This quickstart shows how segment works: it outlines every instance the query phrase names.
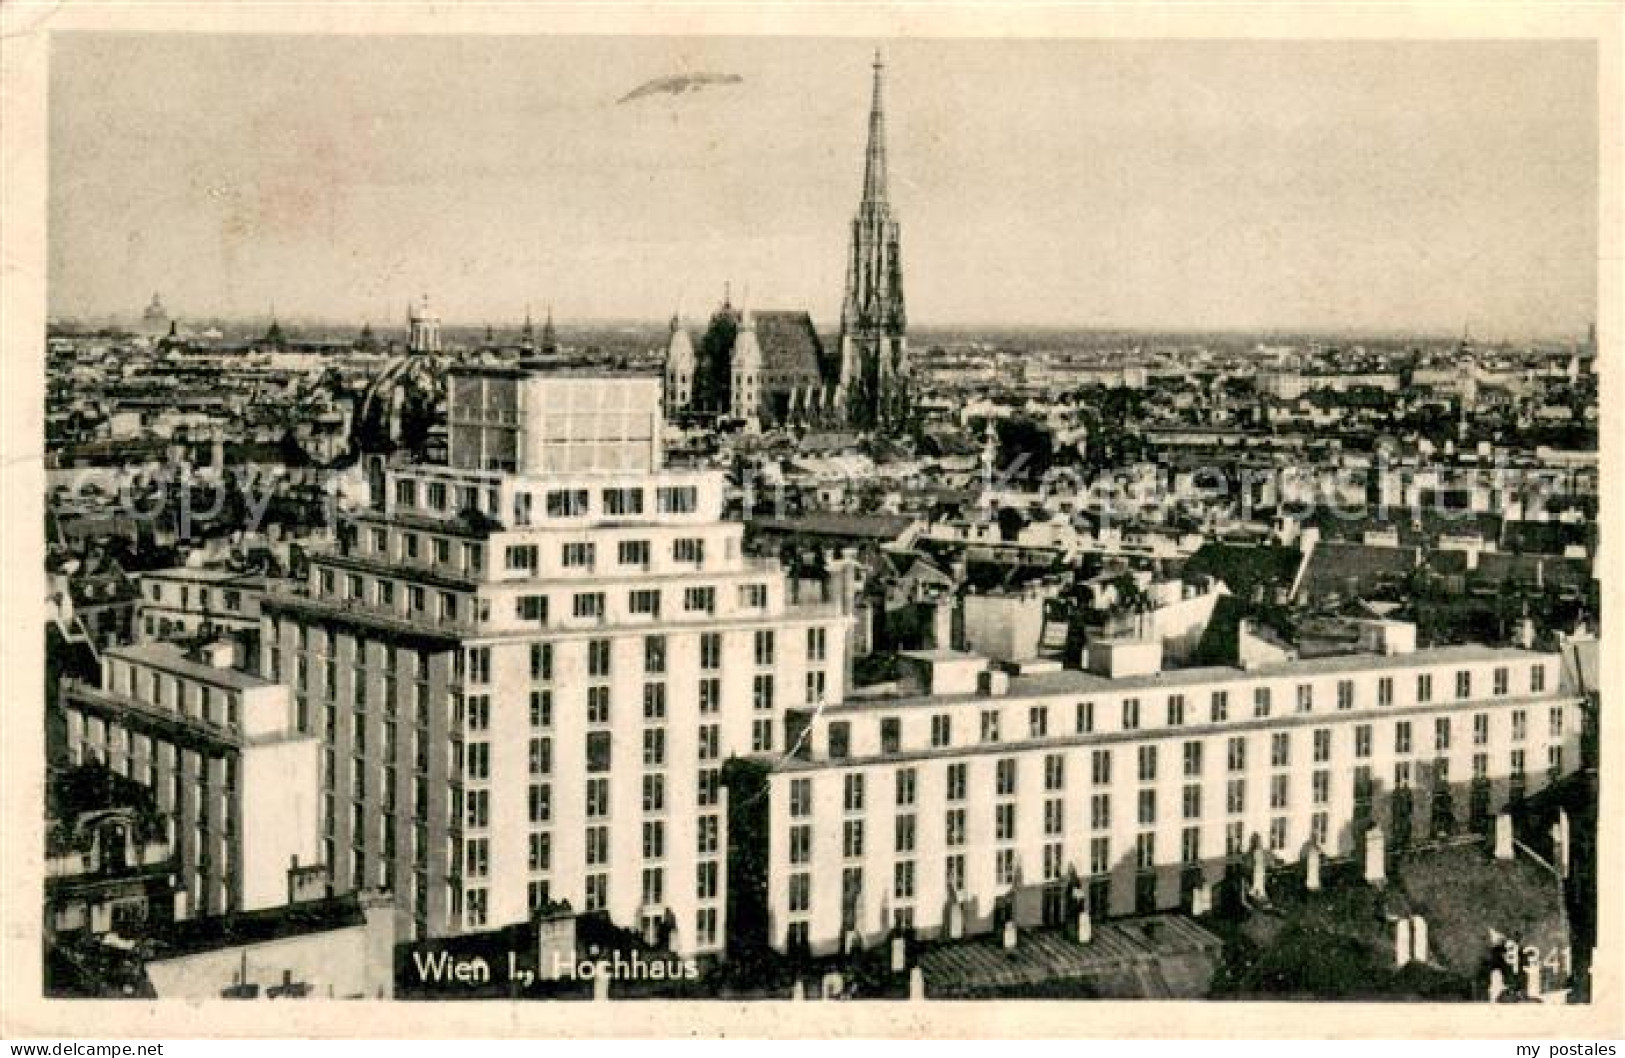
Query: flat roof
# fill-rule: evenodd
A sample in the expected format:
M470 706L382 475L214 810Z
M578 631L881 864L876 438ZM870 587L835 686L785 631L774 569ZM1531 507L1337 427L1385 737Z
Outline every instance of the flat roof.
M198 682L240 690L249 690L274 685L253 674L234 668L220 668L188 658L178 646L165 643L149 644L111 648L106 652L108 657L163 670Z
M1114 679L1077 669L1010 675L1007 693L992 696L978 693L878 697L826 706L826 712L854 712L864 710L893 709L967 702L1120 692L1154 688L1178 688L1249 680L1392 669L1477 661L1553 658L1554 654L1509 647L1468 644L1437 647L1390 655L1359 653L1301 659L1249 669L1230 666L1207 666L1175 669Z

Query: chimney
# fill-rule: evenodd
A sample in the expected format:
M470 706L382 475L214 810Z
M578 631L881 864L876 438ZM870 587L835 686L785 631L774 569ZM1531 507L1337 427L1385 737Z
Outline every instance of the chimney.
M1493 845L1493 854L1495 859L1505 861L1513 859L1514 852L1512 822L1510 815L1503 811L1496 816L1494 824Z

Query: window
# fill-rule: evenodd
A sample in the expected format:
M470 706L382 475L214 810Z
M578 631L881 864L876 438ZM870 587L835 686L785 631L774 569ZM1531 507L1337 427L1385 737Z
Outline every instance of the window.
M895 803L900 807L914 805L916 801L917 785L917 777L915 768L899 768L895 776Z
M609 687L587 687L587 724L609 724Z
M827 660L827 629L820 627L807 629L806 644L806 654L808 662L821 662Z
M1435 751L1446 751L1450 748L1451 740L1451 722L1449 717L1439 717L1434 720L1435 736Z
M945 844L949 847L960 847L964 845L966 840L966 817L964 809L955 809L947 810L944 817L945 831Z
M587 643L587 673L591 676L608 676L610 663L610 641L606 639L589 639Z
M587 770L595 773L610 771L611 761L611 733L602 731L596 731L587 733L586 740Z
M743 609L756 610L766 609L768 602L768 589L766 584L749 584L739 586L739 604Z
M765 717L752 720L752 751L759 753L772 751L773 743L773 721ZM833 738L832 741L832 756L833 754Z
M663 514L690 514L697 512L697 488L693 486L666 486L657 489L657 512Z
M711 587L691 587L684 590L684 607L686 612L712 614L715 609L715 589Z
M1378 678L1377 689L1377 705L1386 706L1393 704L1394 690L1394 683L1391 675Z
M1064 830L1064 801L1059 798L1050 798L1045 801L1044 820L1044 833L1049 836L1060 835Z
M1094 728L1094 703L1090 701L1076 703L1075 733L1091 733Z
M998 841L1013 841L1016 835L1015 808L1014 803L1007 802L995 805L995 836Z
M1312 796L1314 804L1327 804L1330 799L1330 774L1328 770L1321 769L1312 772Z
M1560 706L1554 706L1549 709L1549 733L1551 738L1556 739L1561 738L1564 732L1564 709Z
M1111 781L1111 767L1112 755L1110 749L1097 749L1092 752L1091 765L1092 781L1094 785L1109 785Z
M1110 829L1110 794L1098 793L1091 796L1091 828L1097 830Z
M1362 724L1355 727L1355 757L1360 758L1366 758L1371 756L1372 748L1372 729L1370 724Z
M1394 753L1409 753L1411 749L1411 722L1407 720L1402 720L1394 726Z
M664 767L666 760L666 731L662 728L649 728L642 731L643 753L643 760L645 767Z
M506 568L510 571L524 571L534 573L538 567L538 548L534 545L511 545L506 548L505 557Z
M679 563L699 565L703 564L704 558L704 541L700 538L680 538L673 541L673 560Z
M1290 775L1284 774L1278 774L1271 777L1271 790L1270 803L1272 808L1287 808Z
M585 796L585 809L587 818L603 818L608 816L610 806L608 778L590 778L586 781Z
M1306 713L1313 711L1313 684L1298 684L1296 691L1296 708L1298 713Z
M846 820L843 826L843 855L847 858L858 858L863 855L864 829L863 820L859 819Z
M519 620L527 622L545 624L548 616L547 597L542 595L525 595L517 597L516 604L516 615Z
M721 633L709 632L701 634L700 641L700 666L702 670L715 671L721 669L722 643Z
M1183 694L1171 694L1167 700L1167 725L1172 726L1178 726L1183 725L1185 718L1185 700Z
M999 738L999 712L995 710L983 710L981 714L981 741L986 742L997 742Z
M812 838L812 830L810 824L797 824L790 827L789 834L789 863L797 865L805 864L810 861Z
M894 754L899 751L901 739L901 720L896 717L883 717L880 722L880 735L882 752L888 754Z
M1530 670L1530 692L1535 693L1540 693L1544 691L1546 686L1546 666L1542 664L1533 664Z
M531 823L545 823L551 821L551 785L544 783L532 783L528 789L528 818Z
M1492 676L1492 693L1496 696L1505 696L1509 691L1509 671L1505 666L1494 668Z
M864 776L860 773L850 773L844 776L843 789L843 804L846 812L862 812L864 807Z
M1246 797L1246 784L1244 779L1232 779L1227 781L1226 794L1226 806L1228 814L1240 814L1245 811Z
M574 617L580 619L600 619L604 617L605 611L605 595L600 592L583 592L574 594L572 612Z
M552 739L545 737L537 737L529 739L529 772L533 775L545 775L550 773L552 769Z
M931 743L933 747L943 747L951 744L951 718L949 714L936 714L931 717Z
M962 801L966 799L967 781L967 765L962 762L948 764L946 772L946 801Z
M634 589L629 592L628 601L628 612L634 615L658 617L661 611L661 592L657 589Z
M1194 778L1201 776L1203 761L1203 746L1201 742L1195 741L1190 741L1183 744L1183 773L1185 777Z
M1201 786L1193 783L1184 786L1182 796L1182 806L1183 818L1188 820L1199 819L1201 815Z
M648 540L623 540L618 543L617 552L618 563L622 566L638 567L647 568L650 563L650 545Z
M667 641L663 635L644 636L644 670L646 674L657 675L665 673L666 669Z
M1232 772L1244 771L1246 767L1246 741L1244 736L1236 736L1229 739L1227 743L1227 769Z
M1047 736L1047 729L1048 711L1046 707L1041 706L1029 707L1029 738L1041 738Z
M1344 711L1352 709L1355 704L1355 685L1353 680L1349 679L1338 680L1337 687L1337 710Z
M1320 728L1313 731L1313 758L1316 763L1323 763L1329 761L1331 754L1332 731L1328 728Z
M1471 670L1457 670L1455 677L1455 695L1457 699L1465 699L1471 697Z
M1517 742L1524 741L1527 735L1527 710L1519 709L1511 712L1511 740Z
M773 630L757 630L754 634L754 649L755 665L764 667L774 665L776 639Z
M1473 715L1473 745L1482 746L1487 744L1489 739L1489 715L1485 713L1478 713Z
M1275 767L1287 767L1290 762L1290 735L1286 732L1278 732L1271 735L1271 764Z
M1046 791L1058 791L1064 788L1065 780L1065 758L1061 754L1053 753L1045 756L1045 772L1044 787Z
M774 676L770 673L759 673L753 679L753 708L757 711L771 711L774 703Z
M1432 675L1428 673L1422 673L1417 676L1417 703L1426 703L1432 701Z
M789 815L794 818L810 817L812 804L811 779L793 779L790 784Z
M1016 789L1017 761L1013 758L1002 758L996 762L996 792L998 796L1008 796L1014 794Z
M589 507L589 495L586 489L549 490L545 496L547 516L552 517L575 517L587 514Z
M660 774L647 774L642 777L642 800L643 810L648 813L656 813L664 811L665 805L665 785L664 776ZM646 832L649 824L645 824ZM650 855L646 850L645 855Z
M1271 689L1267 687L1255 687L1253 694L1253 715L1257 718L1269 717L1271 709Z
M1127 698L1122 703L1122 727L1126 730L1138 729L1140 722L1140 703L1138 698Z
M1226 722L1228 718L1228 691L1213 691L1210 698L1210 720L1214 723Z
M1138 776L1141 781L1155 781L1157 773L1157 745L1143 745L1138 747Z
M553 652L551 643L533 643L530 649L530 674L532 680L544 681L552 679L552 666Z
M607 488L602 491L601 497L604 514L610 516L641 515L644 510L644 491L639 488Z

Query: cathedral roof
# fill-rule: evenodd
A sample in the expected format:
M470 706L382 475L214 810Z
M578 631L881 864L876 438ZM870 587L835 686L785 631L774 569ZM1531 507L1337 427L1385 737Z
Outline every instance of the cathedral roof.
M763 373L807 375L826 379L830 377L823 346L809 314L803 311L753 311L757 339L762 355Z

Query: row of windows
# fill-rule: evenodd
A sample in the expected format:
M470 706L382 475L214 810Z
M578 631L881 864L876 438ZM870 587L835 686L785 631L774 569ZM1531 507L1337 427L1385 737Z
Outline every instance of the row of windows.
M1037 705L1028 708L1026 738L1037 739L1061 733L1050 721L1057 707ZM938 713L930 717L930 746L937 749L954 746L954 714ZM1003 741L1003 710L986 708L980 712L978 733L981 744ZM882 753L903 752L901 717L880 717L880 739ZM1097 702L1086 701L1075 704L1074 734L1087 734L1109 729L1097 726ZM1195 719L1182 692L1166 696L1166 726L1178 727ZM1129 696L1120 702L1120 730L1140 730L1143 726L1142 698ZM1218 690L1210 694L1209 720L1217 724L1232 719L1229 690ZM1256 687L1253 693L1253 718L1272 716L1272 687ZM1353 709L1356 703L1354 680L1342 680L1336 685L1339 711ZM1510 676L1507 667L1497 667L1492 674L1492 693L1499 697L1510 693ZM1313 685L1299 684L1295 711L1308 714L1314 710ZM1464 669L1457 673L1457 700L1472 698L1472 674ZM1545 665L1537 664L1530 668L1530 689L1534 694L1545 690ZM1392 676L1378 679L1378 705L1393 705ZM1418 676L1418 703L1432 702L1432 674ZM841 721L831 723L831 743L850 744L850 729L836 737L834 730ZM831 750L831 757L846 756Z
M843 807L848 814L865 811L865 774L856 772L843 775ZM1009 757L995 761L995 794L1005 796L1016 793L1021 758ZM958 761L945 765L946 800L966 800L968 789L968 762ZM1137 778L1143 782L1156 781L1159 773L1160 745L1134 746ZM1204 774L1205 743L1190 740L1180 745L1180 773L1188 778ZM1098 787L1112 784L1114 749L1101 748L1090 751L1090 782ZM1043 782L1045 791L1062 790L1066 783L1066 755L1052 752L1043 756ZM789 783L789 811L792 818L811 814L811 778L795 778ZM1273 732L1270 737L1270 766L1280 768L1292 766L1293 732ZM913 805L917 787L917 767L909 766L895 770L897 805ZM1311 731L1311 759L1318 764L1331 761L1335 736L1333 728L1322 728ZM1247 768L1248 738L1235 735L1226 740L1226 770L1240 773ZM1393 724L1393 749L1396 754L1419 752L1413 737L1413 721L1405 720ZM1352 736L1354 758L1361 759L1373 756L1373 724L1354 725ZM1455 718L1437 717L1432 724L1434 752L1450 750ZM1479 713L1472 716L1472 744L1478 747L1490 743L1491 713ZM1527 710L1519 709L1508 714L1511 740L1518 743L1528 736ZM1564 707L1555 706L1548 708L1548 730L1553 739L1564 736Z

